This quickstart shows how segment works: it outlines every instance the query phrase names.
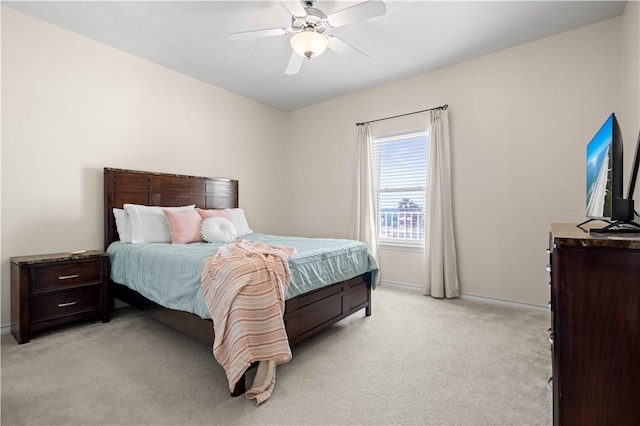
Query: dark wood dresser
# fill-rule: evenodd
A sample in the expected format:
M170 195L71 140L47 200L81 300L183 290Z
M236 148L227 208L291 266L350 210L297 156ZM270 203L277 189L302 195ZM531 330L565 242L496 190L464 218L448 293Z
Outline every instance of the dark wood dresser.
M550 236L551 310L550 337L552 356L553 425L607 426L640 425L640 234L590 234L579 229L573 224L552 224Z
M109 313L107 303L108 264L109 260L108 255L101 251L87 251L79 254L60 253L30 256L11 257L11 332L20 344L28 342L33 333L64 323L89 319L100 319L104 322L109 322Z

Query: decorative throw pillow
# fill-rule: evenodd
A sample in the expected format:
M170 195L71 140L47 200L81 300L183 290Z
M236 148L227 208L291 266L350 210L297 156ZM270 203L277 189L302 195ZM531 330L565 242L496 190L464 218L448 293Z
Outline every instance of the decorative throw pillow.
M201 241L200 234L200 226L202 219L200 215L194 210L179 211L162 208L163 212L166 218L169 227L172 244L182 244Z
M228 210L229 209L203 209L197 208L196 210L200 216L204 219L211 217L222 217L227 219L231 221L231 216Z
M235 208L231 209L227 209L231 217L231 221L234 225L236 227L238 236L243 236L249 234L253 232L250 228L247 221L244 210L240 208Z
M231 221L222 217L211 217L203 220L200 226L200 234L202 239L210 243L225 243L234 241L238 236L236 228Z
M171 242L171 236L167 221L163 212L162 207L131 204L125 204L124 209L130 218L131 230L131 243L167 243ZM195 205L178 207L167 207L167 209L174 210L195 210Z
M116 224L117 231L121 242L131 242L131 233L130 220L127 214L124 209L113 208L113 212Z

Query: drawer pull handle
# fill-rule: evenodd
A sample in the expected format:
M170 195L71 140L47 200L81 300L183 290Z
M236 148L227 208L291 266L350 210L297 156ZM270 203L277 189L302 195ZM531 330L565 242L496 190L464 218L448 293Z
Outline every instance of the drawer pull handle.
M74 275L59 276L58 279L60 280L64 280L68 279L77 278L81 275L77 274L72 274Z
M73 301L73 302L62 303L58 304L58 307L64 307L71 306L77 304L77 301Z

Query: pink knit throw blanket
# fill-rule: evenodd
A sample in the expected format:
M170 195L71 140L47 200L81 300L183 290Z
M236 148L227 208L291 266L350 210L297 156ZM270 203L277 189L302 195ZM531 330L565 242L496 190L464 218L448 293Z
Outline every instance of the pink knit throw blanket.
M203 267L201 281L205 302L212 319L215 336L213 350L214 357L225 368L230 390L253 362L260 361L252 387L245 393L248 399L255 398L258 405L270 397L274 387L276 366L288 362L292 357L283 320L285 297L290 281L288 260L296 251L292 248L266 245L261 243L251 243L243 240L219 248L216 254L207 259Z

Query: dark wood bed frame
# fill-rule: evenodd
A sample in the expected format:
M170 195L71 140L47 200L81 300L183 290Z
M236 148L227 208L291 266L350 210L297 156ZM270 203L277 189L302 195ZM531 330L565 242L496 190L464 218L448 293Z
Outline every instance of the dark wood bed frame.
M238 180L211 178L108 168L104 168L104 218L105 248L118 239L114 216L112 212L112 208L122 208L125 203L161 206L175 206L195 204L198 208L209 209L238 208ZM364 308L366 317L371 315L371 273L366 274L291 298L286 301L284 319L289 342L292 346L314 335L342 319ZM208 345L212 345L214 337L212 323L194 314L165 308L147 299L125 286L109 280L109 302L112 310L115 298L144 311L154 318ZM244 377L237 383L232 395L237 396L245 392Z

